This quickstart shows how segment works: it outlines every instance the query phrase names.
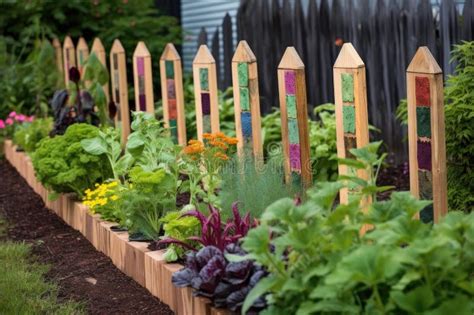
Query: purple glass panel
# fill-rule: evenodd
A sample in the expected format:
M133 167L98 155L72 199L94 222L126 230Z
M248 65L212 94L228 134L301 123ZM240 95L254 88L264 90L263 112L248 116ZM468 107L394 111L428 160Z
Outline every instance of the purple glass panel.
M418 167L419 169L431 171L432 169L432 159L431 142L423 142L419 140L418 139L417 146L417 153Z
M289 144L289 150L290 166L291 170L295 170L300 171L301 169L300 150L300 145L298 144Z
M295 95L296 91L296 75L295 71L285 71L285 83L286 95Z
M174 99L176 98L175 87L174 80L172 79L167 79L167 94L169 99Z
M202 115L209 115L211 114L210 103L210 94L208 93L201 93L201 101L202 111Z
M139 76L143 76L145 75L144 66L144 58L142 57L138 57L137 60L137 72Z
M147 95L141 94L139 96L139 103L140 111L146 111L146 96Z

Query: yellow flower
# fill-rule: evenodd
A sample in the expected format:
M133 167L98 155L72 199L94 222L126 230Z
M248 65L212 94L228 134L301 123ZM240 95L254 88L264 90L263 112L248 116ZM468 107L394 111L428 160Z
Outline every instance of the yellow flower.
M120 198L116 195L114 195L109 198L113 201L114 201Z

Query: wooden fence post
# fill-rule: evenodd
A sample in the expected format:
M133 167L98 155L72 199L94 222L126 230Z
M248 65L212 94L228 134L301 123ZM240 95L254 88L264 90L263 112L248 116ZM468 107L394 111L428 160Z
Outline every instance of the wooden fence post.
M183 89L182 68L181 59L176 49L172 43L168 43L163 52L160 59L160 71L163 106L163 112L165 127L170 129L173 140L181 145L186 145L187 141L186 136L186 127L184 101Z
M54 38L52 42L52 46L53 46L55 52L55 56L56 64L58 70L60 74L63 74L63 57L61 44L58 38Z
M72 39L68 36L66 36L64 41L63 48L64 68L64 72L65 86L67 87L69 83L69 71L71 67L75 67L76 65L76 59L75 48Z
M77 67L80 73L82 78L84 74L84 65L86 61L89 56L89 49L87 44L84 38L80 37L77 44L76 48L77 60Z
M196 116L198 138L199 142L203 140L203 133L216 133L220 131L219 122L218 89L217 85L216 66L215 61L207 46L205 45L201 45L193 61L193 74L195 94Z
M232 60L232 73L235 117L236 127L236 134L239 141L237 147L240 155L249 152L254 156L257 161L261 161L263 157L263 151L261 133L261 121L258 82L258 74L256 58L246 41L240 41L238 45Z
M408 131L409 137L410 192L419 199L433 200L433 208L429 207L421 212L422 218L425 222L431 219L431 211L435 223L439 222L442 216L446 215L448 210L447 192L446 152L443 90L443 75L441 69L427 47L419 47L407 70Z
M116 38L110 52L110 67L112 90L112 99L117 108L117 113L115 116L115 126L121 128L121 135L122 145L125 145L129 134L130 134L130 125L127 78L126 65L126 58L125 51L119 40Z
M366 78L366 72L364 63L354 48L351 43L345 43L342 48L333 67L334 79L334 91L336 107L337 154L339 158L351 158L350 149L363 147L369 144L368 117L367 101ZM340 192L340 202L344 204L348 202L348 196L349 192L347 188L343 188ZM339 175L347 175L348 170L346 165L339 165ZM358 170L358 176L368 180L368 174L363 170Z
M302 182L304 187L309 187L312 182L312 176L308 128L307 97L306 93L305 72L305 67L302 61L294 47L287 47L278 67L278 80L282 128L282 138L284 158L285 178L287 183L292 182Z
M134 82L135 98L135 111L146 111L154 116L154 99L153 90L152 65L151 56L144 42L140 40L134 52L133 59Z
M96 56L105 68L107 69L106 54L105 49L100 39L96 37L93 42L92 49L91 47L91 52L95 53ZM103 86L103 87L107 102L108 105L110 101L109 87L108 83Z

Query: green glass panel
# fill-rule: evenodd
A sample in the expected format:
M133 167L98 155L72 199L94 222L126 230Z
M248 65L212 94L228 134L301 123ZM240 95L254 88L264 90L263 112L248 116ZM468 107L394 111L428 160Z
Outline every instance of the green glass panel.
M299 137L298 122L296 119L290 118L288 120L288 132L289 142L292 144L299 144Z
M417 108L416 106L417 127L417 133L419 137L426 137L431 138L431 122L430 107L422 107L418 106Z
M354 89L353 74L344 73L341 75L342 85L342 94L343 102L354 102Z
M246 63L238 63L237 69L238 71L238 76L239 86L244 87L248 86L248 64Z
M199 70L200 82L200 86L202 91L209 91L208 73L208 69L206 68L200 68Z
M354 134L355 132L355 107L353 106L347 106L343 105L343 120L344 132Z
M240 102L241 110L244 111L250 111L250 103L249 92L248 88L244 87L240 87Z
M173 61L167 60L165 62L166 78L171 79L175 78L174 77L174 65Z
M296 102L296 98L295 95L286 95L286 99L287 113L288 118L297 118Z

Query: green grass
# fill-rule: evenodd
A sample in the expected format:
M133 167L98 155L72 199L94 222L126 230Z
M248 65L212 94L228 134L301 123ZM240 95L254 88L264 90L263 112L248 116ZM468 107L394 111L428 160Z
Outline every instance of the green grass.
M44 276L48 270L48 266L34 262L32 258L31 247L26 244L7 241L0 241L0 314L63 314L85 314L80 304L71 302L65 303L61 303L57 300L58 288L56 284L45 281ZM4 231L5 225L0 218L0 235Z

